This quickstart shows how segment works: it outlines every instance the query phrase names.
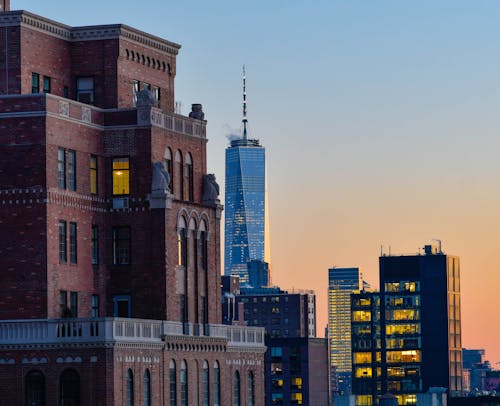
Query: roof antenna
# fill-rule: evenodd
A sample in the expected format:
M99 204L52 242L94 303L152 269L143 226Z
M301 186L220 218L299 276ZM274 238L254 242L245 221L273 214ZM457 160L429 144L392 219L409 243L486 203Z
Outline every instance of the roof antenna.
M247 104L246 99L246 74L245 65L243 65L243 117L242 121L243 125L243 139L247 141L247 122L248 122L246 114L247 114L246 108Z

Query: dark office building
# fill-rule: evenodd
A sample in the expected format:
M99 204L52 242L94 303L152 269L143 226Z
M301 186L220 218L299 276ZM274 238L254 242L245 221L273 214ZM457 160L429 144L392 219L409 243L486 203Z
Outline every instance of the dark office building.
M265 343L268 348L266 353L265 364L266 375L265 379L266 395L266 405L328 405L328 361L327 340L318 338L304 338L268 338Z
M247 263L248 273L249 285L254 288L260 288L269 286L270 278L269 265L267 262L259 260L252 260Z

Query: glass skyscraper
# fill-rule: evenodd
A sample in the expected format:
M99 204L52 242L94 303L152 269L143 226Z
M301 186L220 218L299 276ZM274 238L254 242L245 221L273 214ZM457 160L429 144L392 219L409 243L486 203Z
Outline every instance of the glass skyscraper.
M242 139L231 140L231 145L226 150L225 207L225 275L239 275L242 286L249 283L247 262L254 260L265 261L265 222L266 216L265 209L266 189L265 174L265 150L257 139L246 139L246 130Z

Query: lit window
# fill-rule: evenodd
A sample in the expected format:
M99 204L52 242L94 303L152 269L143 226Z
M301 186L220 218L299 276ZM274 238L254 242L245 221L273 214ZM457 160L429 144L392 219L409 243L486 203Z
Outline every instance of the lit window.
M130 227L113 227L113 265L126 265L130 263L130 238L131 234L130 231Z
M39 93L40 87L40 75L37 73L32 73L32 93L35 94Z
M97 156L91 154L90 159L90 193L93 194L97 194L98 192L98 161Z
M76 264L77 262L77 224L74 222L70 222L69 225L69 230L70 236L69 234L70 239L69 243L70 259L70 263L72 264Z
M187 265L187 233L185 228L181 228L177 234L178 259L178 265L186 267Z
M356 367L355 370L355 377L358 378L371 378L372 376L372 368L370 367Z
M358 322L364 321L363 322L372 320L371 319L371 312L369 311L353 311L352 314L353 321Z
M51 93L51 78L47 76L44 76L43 79L43 93Z
M113 161L112 175L113 185L113 195L128 195L130 192L130 165L128 156L121 158L114 158Z
M360 364L367 363L371 363L372 359L372 355L371 352L355 352L354 355L354 364Z
M90 104L94 103L94 79L91 77L82 77L77 79L77 100L80 102Z

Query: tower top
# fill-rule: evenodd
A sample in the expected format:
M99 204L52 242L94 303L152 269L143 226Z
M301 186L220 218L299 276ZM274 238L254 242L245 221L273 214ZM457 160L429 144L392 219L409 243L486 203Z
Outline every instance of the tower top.
M10 11L10 0L0 0L0 12L6 12Z
M247 124L248 122L246 113L247 113L246 109L247 105L246 96L246 72L245 65L243 65L243 117L242 121L243 125L243 140L247 140L248 139L247 132Z

